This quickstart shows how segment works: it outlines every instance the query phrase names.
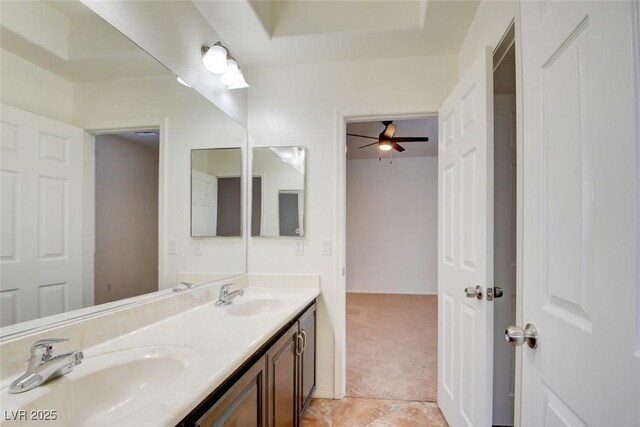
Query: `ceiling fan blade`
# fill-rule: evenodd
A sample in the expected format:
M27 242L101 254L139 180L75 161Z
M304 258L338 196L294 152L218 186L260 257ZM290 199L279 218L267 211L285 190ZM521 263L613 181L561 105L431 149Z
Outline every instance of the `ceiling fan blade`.
M356 134L347 133L348 136L360 137L365 138L378 140L378 138L377 137L373 137L364 135L360 135Z
M390 139L394 142L424 142L429 141L429 137L395 137Z
M362 148L368 147L374 145L376 145L380 142L378 141L362 146L358 147L359 149Z
M398 127L391 122L384 122L382 123L386 123L386 127L384 131L383 132L384 137L388 139L391 139L395 133L397 128Z
M401 146L395 142L392 142L391 144L392 148L399 152L402 152L406 150Z

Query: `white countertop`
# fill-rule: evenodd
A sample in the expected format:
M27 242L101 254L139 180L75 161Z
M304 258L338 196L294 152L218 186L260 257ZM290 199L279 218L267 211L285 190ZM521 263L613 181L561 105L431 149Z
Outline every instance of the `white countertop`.
M318 288L251 288L245 288L245 295L234 300L235 304L254 299L278 299L285 302L282 306L263 313L247 316L233 316L227 313L228 307L218 308L212 302L87 349L83 349L85 360L67 375L25 393L9 395L6 388L0 390L1 424L9 426L37 424L52 426L57 425L124 426L174 426L220 385L256 351L305 307L320 294ZM8 421L7 418L15 418L15 414L5 412L17 409L57 410L55 421L36 421L31 417L38 414L26 414L28 422ZM92 406L89 417L76 418L73 414ZM122 386L130 381L132 387Z

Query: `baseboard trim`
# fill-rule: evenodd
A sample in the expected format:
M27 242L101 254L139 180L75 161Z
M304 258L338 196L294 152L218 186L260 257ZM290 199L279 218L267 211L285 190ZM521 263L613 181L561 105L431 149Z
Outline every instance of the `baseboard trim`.
M313 398L330 399L334 399L334 395L332 392L326 391L316 390L313 395Z

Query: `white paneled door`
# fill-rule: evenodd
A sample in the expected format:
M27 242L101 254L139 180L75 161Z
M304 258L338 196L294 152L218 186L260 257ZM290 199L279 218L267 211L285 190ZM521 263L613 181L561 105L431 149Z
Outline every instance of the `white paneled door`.
M216 236L217 230L217 224L218 184L217 177L193 169L191 173L192 179L191 210L191 235L194 237L205 237Z
M634 78L639 71L633 65L632 13L638 11L627 1L530 2L521 2L524 136L523 203L523 322L534 324L540 336L537 349L522 346L522 392L521 425L526 426L604 426L627 427L640 425L640 347L637 254L637 147L634 118Z
M492 422L493 318L492 302L487 302L486 289L492 286L493 274L493 83L491 50L487 48L482 50L445 102L439 112L438 199L439 206L438 285L439 344L438 349L438 403L449 424L453 426L490 426ZM478 298L473 296L471 290L477 286L481 292ZM470 288L468 297L465 288Z
M5 326L82 307L82 214L83 130L78 128L6 105L0 105L0 140L1 199L0 226L0 305L1 325Z

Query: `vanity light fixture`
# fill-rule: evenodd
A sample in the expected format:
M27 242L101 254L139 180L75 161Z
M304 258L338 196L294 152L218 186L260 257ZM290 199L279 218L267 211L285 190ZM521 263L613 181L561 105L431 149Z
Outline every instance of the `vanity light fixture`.
M219 41L210 47L202 45L201 52L203 56L202 60L206 69L215 74L224 74L228 68L228 60L227 62L228 50Z
M178 75L177 79L178 83L182 84L182 85L187 87L190 88L192 87L187 83L180 77Z
M228 68L221 78L221 82L226 85L229 89L246 88L248 86L240 69L235 59L229 54L228 63Z
M222 75L221 82L226 85L228 89L236 89L249 87L237 62L234 57L230 54L228 50L220 41L210 47L205 45L201 47L202 58L205 68L209 71L213 73Z
M247 82L245 81L243 75L242 78L240 81L227 85L228 90L229 89L233 89L248 88L249 86ZM241 70L240 73L242 74Z

